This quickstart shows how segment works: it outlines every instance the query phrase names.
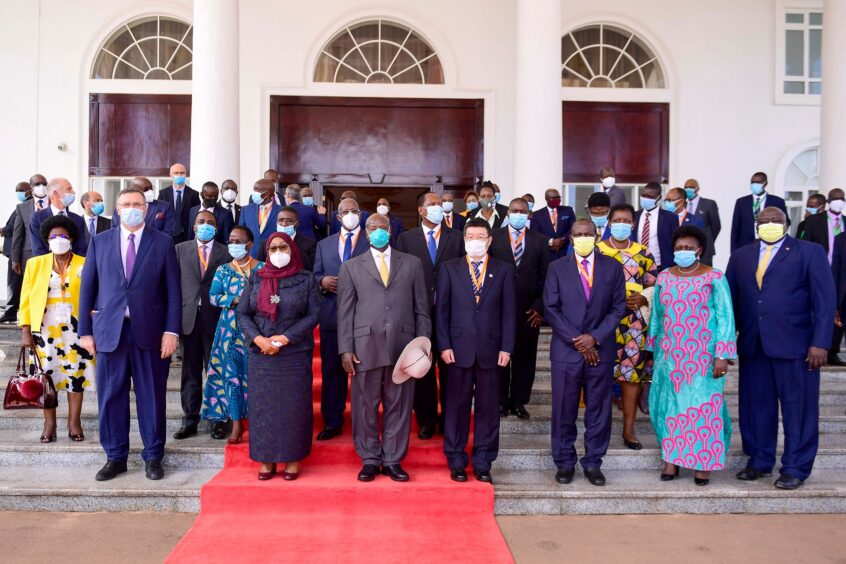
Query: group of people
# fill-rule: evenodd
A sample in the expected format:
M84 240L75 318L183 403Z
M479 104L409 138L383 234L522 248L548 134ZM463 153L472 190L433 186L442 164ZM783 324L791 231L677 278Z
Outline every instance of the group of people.
M239 443L249 419L251 458L260 463L259 480L272 479L282 463L284 479L295 480L312 446L312 363L315 327L320 329L322 442L342 434L349 384L354 445L363 465L357 479L370 482L380 473L400 482L410 478L401 465L408 449L412 412L422 441L441 433L451 479L466 482L470 465L477 480L491 482L502 417L528 418L540 327L551 326L552 450L559 484L572 482L578 462L590 484L605 485L601 465L610 441L614 387L619 384L624 444L635 451L643 448L635 432L636 409L647 404L665 465L659 478L672 481L682 468L693 469L696 484L707 485L711 471L724 469L732 429L722 387L729 363L740 363L740 430L749 464L736 477L747 481L770 475L775 464L779 407L784 421L785 447L777 488L795 489L810 475L817 446L819 370L834 349L846 274L846 239L840 233L843 191L829 193L829 212L809 210L798 240L789 236L783 199L766 193L766 175L757 172L735 207L729 264L725 273L713 268L714 244L721 230L716 202L703 198L694 178L662 195L661 184L648 183L639 190L639 211L629 205L610 168L600 171L601 190L588 197L581 220L555 189L545 191L546 207L537 210L529 194L500 205L500 187L488 181L464 196L465 210L458 212L453 194L424 193L417 199L418 226L405 231L384 197L370 215L360 208L354 192L344 192L331 219L309 187L281 186L273 169L254 183L248 206L237 205L237 184L206 182L199 193L186 185L184 165L171 167L172 184L155 198L150 180L139 177L118 195L112 221L103 219L103 196L91 191L82 196L84 217L67 210L75 195L69 181L36 176L16 188L21 200L11 220L11 268L23 277L17 316L24 346L34 347L46 370L68 394L70 439L85 440L79 420L83 390L97 383L101 441L108 461L95 478L106 481L127 470L130 380L135 393L147 478L161 479L165 437L165 392L171 357L181 343L183 422L174 439L196 436L200 419L210 420L212 437ZM414 375L401 365L411 348L428 362ZM56 412L47 410L41 441L56 441ZM579 461L574 444L583 403L584 453ZM472 416L473 448L467 456Z

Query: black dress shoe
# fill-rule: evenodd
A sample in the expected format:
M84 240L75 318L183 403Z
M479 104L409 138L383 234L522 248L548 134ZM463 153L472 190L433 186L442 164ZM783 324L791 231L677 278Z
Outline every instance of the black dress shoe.
M112 461L110 460L98 471L95 477L95 480L100 481L107 481L113 479L119 474L125 473L127 470L127 465L125 461Z
M394 481L400 482L404 482L409 480L409 476L407 472L402 468L400 464L395 464L393 465L383 465L382 470L383 474L388 476Z
M678 477L680 472L680 467L676 466L675 470L672 474L667 474L663 472L660 475L660 480L663 481L671 481L675 479L675 477Z
M474 475L476 480L481 482L488 483L492 483L492 478L491 474L489 470L485 470L481 471L474 471Z
M574 475L575 469L573 466L568 468L564 468L558 469L555 477L556 481L560 484L568 484L572 482Z
M603 486L607 483L604 475L601 470L597 466L592 468L584 468L584 475L592 485L597 486Z
M500 417L507 417L510 413L510 408L506 405L501 405L499 409Z
M418 433L418 438L422 440L428 440L432 438L434 434L434 430L433 427L427 426L421 426Z
M736 474L736 478L743 481L752 481L757 480L762 477L770 477L772 473L768 472L763 472L750 467L747 467L740 471Z
M798 488L802 485L804 481L789 474L782 474L774 483L775 487L780 489L789 490L794 490Z
M642 450L643 446L640 442L636 440L632 441L628 440L624 435L623 440L625 446L630 449L638 451Z
M151 480L161 480L164 476L164 472L161 460L153 460L145 462L145 473L147 478Z
M520 419L529 419L530 415L523 404L516 404L511 408L511 412L515 415Z
M468 478L466 472L464 468L456 468L451 470L450 476L453 481L460 482L466 482Z
M317 434L316 440L321 441L329 440L342 434L342 427L326 427Z
M17 322L17 311L11 312L7 310L0 318L0 324L9 324Z
M224 421L219 421L212 424L211 433L212 439L218 440L222 440L228 437L229 433L226 428L228 423Z
M196 424L186 424L181 426L179 430L174 433L173 438L177 440L185 439L197 435L198 430Z
M369 482L374 480L376 475L379 471L379 467L375 465L365 464L360 471L358 475L358 480L364 482Z

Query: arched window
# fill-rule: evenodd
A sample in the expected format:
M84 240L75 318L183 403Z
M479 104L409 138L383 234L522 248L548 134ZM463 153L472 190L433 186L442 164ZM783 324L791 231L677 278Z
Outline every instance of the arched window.
M563 36L561 45L562 77L562 86L567 87L642 88L652 88L661 89L666 87L664 73L659 60L650 47L640 38L631 32L612 25L602 24L595 24L582 27Z
M115 31L104 43L98 53L91 74L91 78L98 79L186 80L192 80L192 26L188 23L172 18L161 16L151 16L138 19L124 25Z
M346 27L335 35L323 48L314 70L314 81L340 83L415 84L444 84L442 67L436 51L413 29L399 23L383 20L372 20Z
M820 159L819 145L812 145L805 148L795 155L783 171L780 181L792 226L795 227L802 220L805 208L805 202L810 195L820 192Z

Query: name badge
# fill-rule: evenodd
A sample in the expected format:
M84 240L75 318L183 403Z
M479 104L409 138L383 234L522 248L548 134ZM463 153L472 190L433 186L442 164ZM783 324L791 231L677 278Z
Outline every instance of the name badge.
M58 303L55 307L55 312L58 325L59 324L64 324L71 325L72 305L69 303Z

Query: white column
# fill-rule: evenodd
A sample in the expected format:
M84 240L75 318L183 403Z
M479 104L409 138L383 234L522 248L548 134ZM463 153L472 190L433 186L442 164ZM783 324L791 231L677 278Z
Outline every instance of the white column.
M191 160L189 174L193 187L198 190L205 181L213 181L219 185L228 178L239 181L239 6L239 0L194 0L192 104L191 133Z
M825 0L824 5L822 49L822 66L821 131L821 155L820 159L821 171L820 181L823 194L835 187L846 187L846 2L842 0Z
M562 110L561 87L561 33L562 21L561 0L517 0L516 45L516 68L514 181L513 196L530 192L536 197L536 208L544 207L544 190L551 188L560 189L562 177Z

